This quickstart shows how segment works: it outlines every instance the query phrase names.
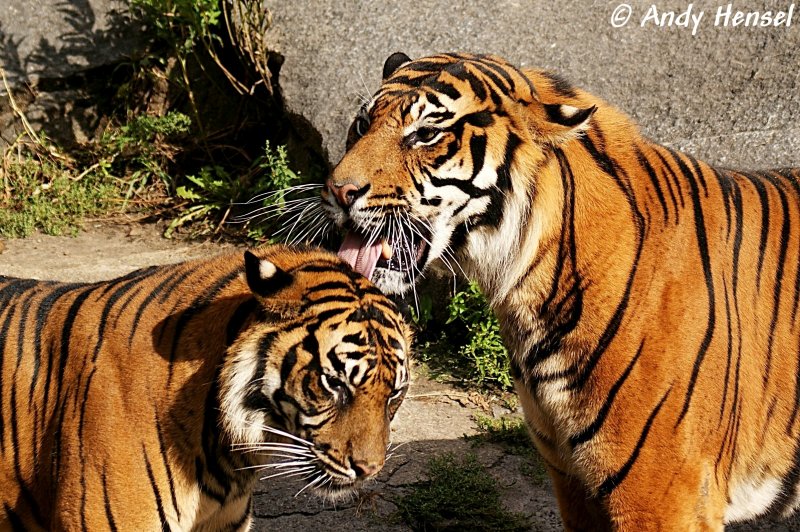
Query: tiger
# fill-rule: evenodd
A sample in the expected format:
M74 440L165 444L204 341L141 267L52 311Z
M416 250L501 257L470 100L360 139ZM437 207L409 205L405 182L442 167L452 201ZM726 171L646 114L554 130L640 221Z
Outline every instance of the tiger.
M430 272L450 270L477 282L499 321L516 390L532 440L549 473L565 530L722 530L724 525L764 515L787 516L800 504L800 322L800 170L794 168L755 172L718 168L645 138L630 117L550 70L519 68L493 55L446 53L414 60L398 52L385 61L380 89L360 108L348 131L345 153L327 179L317 200L344 237L340 254L389 294L405 294Z
M334 254L309 247L274 245L178 264L140 269L115 280L86 284L0 277L0 530L248 530L252 521L252 491L258 478L302 477L304 488L332 501L348 497L380 471L386 458L391 422L408 388L410 331L395 304Z

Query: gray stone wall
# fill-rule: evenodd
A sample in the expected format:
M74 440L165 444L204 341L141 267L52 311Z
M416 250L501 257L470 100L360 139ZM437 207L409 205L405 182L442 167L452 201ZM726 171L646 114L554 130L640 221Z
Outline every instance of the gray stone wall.
M706 12L694 35L691 27L658 27L652 22L641 23L651 5L655 5L660 15L669 10L685 13L688 2L626 0L634 12L627 26L612 28L611 16L621 1L476 0L471 2L400 0L394 2L339 0L271 0L274 22L269 38L285 57L280 81L289 110L305 116L322 135L329 158L335 163L342 155L346 129L361 100L378 88L383 60L394 51L403 51L412 57L445 51L458 51L499 54L522 66L537 66L558 71L575 84L590 90L635 117L649 137L720 165L752 167L800 165L800 3L796 5L791 27L714 26L717 7L728 5L728 1L695 1L692 14ZM786 10L792 3L769 0L742 0L734 3L734 11Z
M10 88L34 127L65 143L85 140L101 124L102 112L97 109L104 95L112 94L114 87L109 87L109 77L114 65L128 60L139 47L139 30L126 16L127 2L123 0L3 0L0 4L0 65L5 71ZM9 108L5 88L0 85L0 145L14 140L19 128Z

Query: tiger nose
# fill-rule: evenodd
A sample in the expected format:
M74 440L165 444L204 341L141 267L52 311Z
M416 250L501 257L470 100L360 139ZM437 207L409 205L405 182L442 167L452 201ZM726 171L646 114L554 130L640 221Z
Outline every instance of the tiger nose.
M360 189L355 185L351 183L346 183L342 185L337 185L330 179L327 184L328 188L334 196L337 202L341 207L345 208L351 205L366 192L367 187L363 187Z
M351 460L351 467L355 472L357 478L362 478L371 477L377 474L382 468L382 464L361 461Z

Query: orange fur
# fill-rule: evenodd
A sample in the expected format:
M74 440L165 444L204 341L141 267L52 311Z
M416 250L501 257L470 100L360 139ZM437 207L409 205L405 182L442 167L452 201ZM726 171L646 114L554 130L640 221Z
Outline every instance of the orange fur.
M150 530L163 529L246 530L250 525L251 490L259 475L257 469L241 469L267 463L270 453L296 440L276 436L260 427L266 424L312 442L298 447L320 477L319 487L347 490L376 473L383 463L388 437L388 424L405 390L407 331L393 304L339 259L324 252L275 246L254 251L251 269L238 253L205 260L140 270L116 280L91 284L70 284L0 278L0 400L0 530ZM331 361L348 362L370 364L370 372L354 384L331 368ZM348 389L346 398L326 390L320 380L339 378ZM313 409L320 417L318 427L309 426L301 409ZM270 311L276 301L290 309L281 316ZM266 263L282 276L262 277ZM346 334L365 340L341 341Z
M349 183L364 194L345 208L328 193L323 196L334 221L359 231L373 230L378 207L386 218L400 211L422 221L428 243L417 267L424 270L441 259L453 261L480 283L499 318L512 358L516 384L535 445L548 465L567 530L722 530L723 524L768 512L788 514L800 503L800 381L798 299L800 284L800 171L796 169L753 173L719 169L644 139L629 118L600 99L542 70L519 70L497 57L446 53L409 62L395 61L380 89L362 112L361 137L351 130L347 152L332 174L328 187ZM410 274L392 286L377 279L380 288L403 291L415 280Z

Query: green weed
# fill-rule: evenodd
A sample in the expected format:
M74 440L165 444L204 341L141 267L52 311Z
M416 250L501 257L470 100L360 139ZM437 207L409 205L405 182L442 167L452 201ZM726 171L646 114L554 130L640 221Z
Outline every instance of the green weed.
M419 359L428 364L433 375L451 375L456 379L474 384L480 387L497 387L509 391L513 386L513 380L511 376L509 355L503 344L499 324L476 283L472 282L455 294L446 307L446 316L437 316L430 298L421 297L419 313L413 313L415 323L422 329L419 335Z
M396 501L398 507L397 516L416 531L492 531L505 532L526 530L530 528L530 521L527 516L510 512L504 508L501 501L497 482L478 461L475 455L469 454L459 461L452 453L430 459L428 466L428 481L415 484L410 492Z
M121 182L91 172L75 180L75 173L70 168L52 160L39 161L31 156L26 156L21 160L13 161L7 160L3 173L4 194L0 195L0 235L14 238L27 236L36 230L53 235L74 234L84 218L104 214L117 208L119 204L113 201L120 196Z

